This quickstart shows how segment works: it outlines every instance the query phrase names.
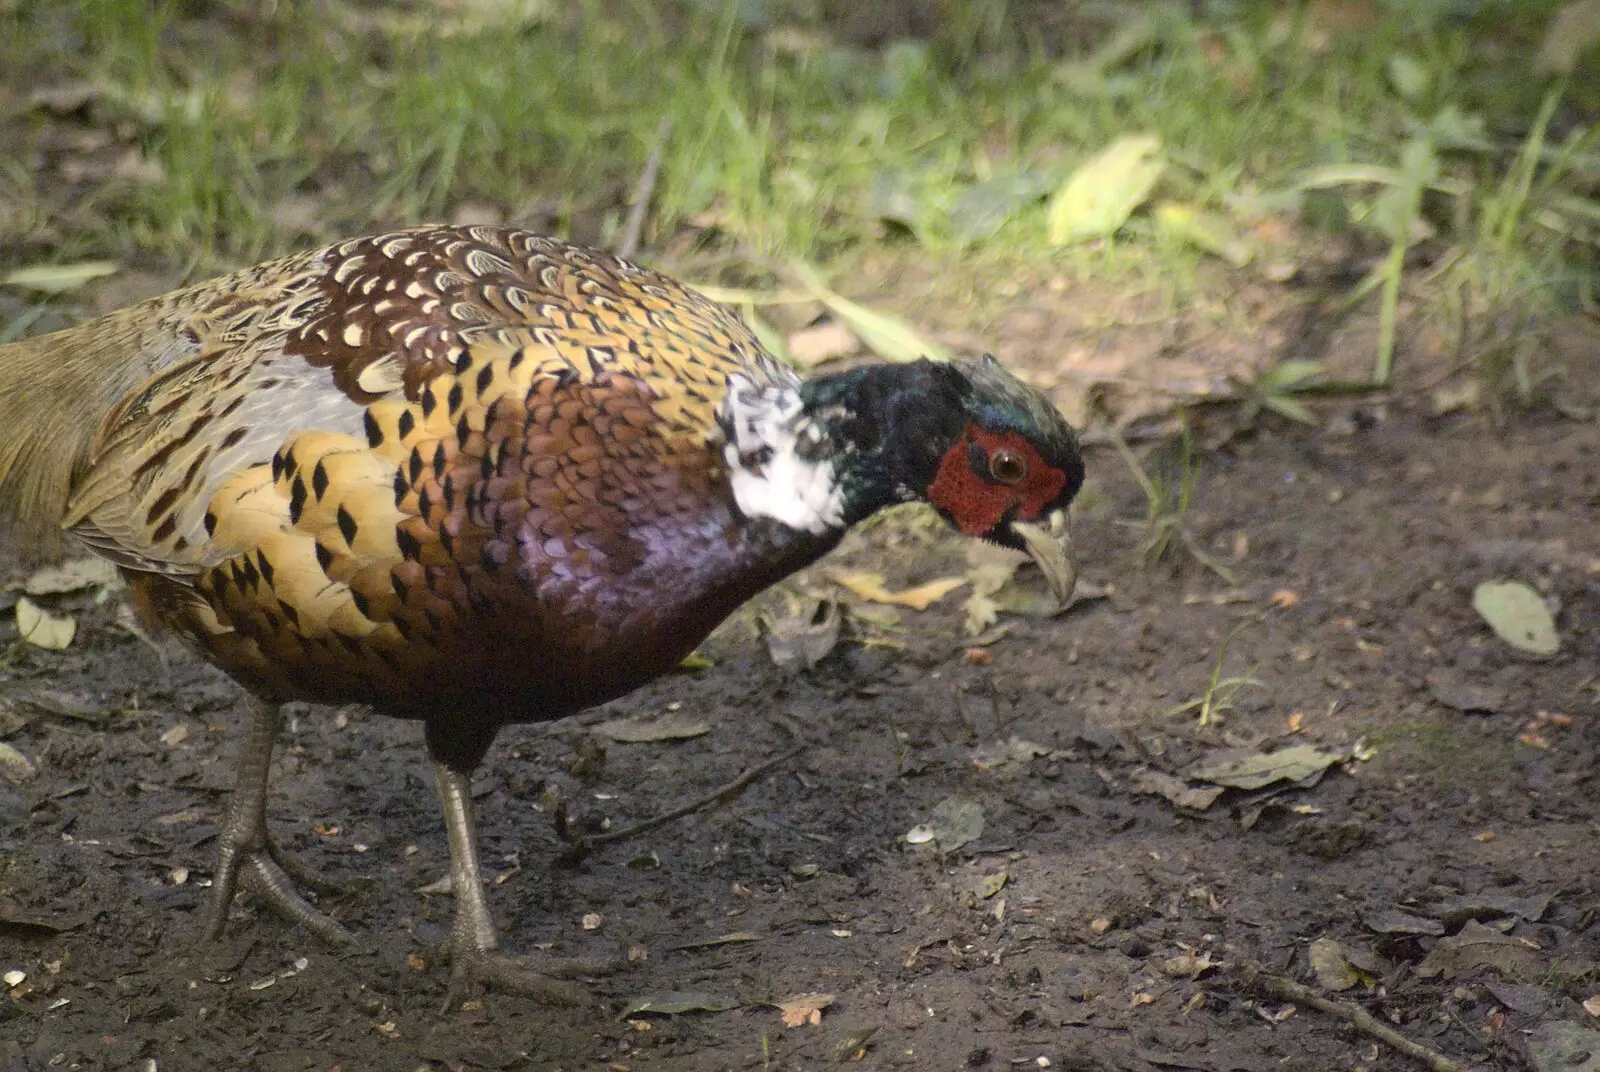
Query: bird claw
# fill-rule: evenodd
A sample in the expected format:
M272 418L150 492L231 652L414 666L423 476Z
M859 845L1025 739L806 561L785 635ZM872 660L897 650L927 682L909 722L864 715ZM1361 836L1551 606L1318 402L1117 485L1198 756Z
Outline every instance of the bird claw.
M348 879L331 879L294 857L283 852L274 840L268 839L265 847L272 863L276 864L295 885L308 889L320 895L337 896L352 896L369 888L373 882L370 878L360 877Z
M531 998L541 1004L556 1006L577 1006L590 1004L593 998L587 988L572 980L579 977L592 977L614 973L620 965L613 961L594 958L574 958L566 959L535 957L476 949L462 950L450 948L446 950L451 962L451 979L445 1002L445 1011L458 1006L474 984Z
M239 852L228 867L220 869L214 887L205 932L207 940L216 940L224 929L228 912L237 889L244 888L263 898L274 911L288 922L303 926L329 944L337 947L356 944L355 936L330 916L309 904L296 891L288 871L292 868L304 885L313 887L334 886L300 864L282 865L285 859L275 846L268 847ZM308 876L313 876L315 881L305 881Z

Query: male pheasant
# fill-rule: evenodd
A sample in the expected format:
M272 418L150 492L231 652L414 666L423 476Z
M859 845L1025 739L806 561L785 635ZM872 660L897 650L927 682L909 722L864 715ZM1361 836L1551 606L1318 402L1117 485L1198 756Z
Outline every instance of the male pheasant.
M422 721L446 823L457 908L449 942L453 976L549 996L553 968L501 953L481 886L468 779L503 725L559 718L620 696L669 670L741 602L832 549L847 527L891 503L927 499L961 532L1030 552L1062 599L1076 578L1066 512L1084 477L1075 435L1056 409L992 360L862 367L803 380L769 356L735 316L669 278L604 253L514 230L430 227L373 236L256 266L62 332L0 347L0 507L31 547L48 554L63 529L123 569L144 618L175 633L244 686L253 698L204 928L218 935L241 881L287 917L336 942L349 933L298 895L267 832L263 807L280 702L365 703L388 715Z

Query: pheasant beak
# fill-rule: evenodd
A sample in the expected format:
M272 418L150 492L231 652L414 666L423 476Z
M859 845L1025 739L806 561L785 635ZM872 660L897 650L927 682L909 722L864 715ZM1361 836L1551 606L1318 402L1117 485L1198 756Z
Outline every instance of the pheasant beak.
M1063 508L1051 512L1047 518L1047 524L1013 521L1010 528L1021 538L1027 552L1043 573L1052 590L1063 606L1069 601L1076 585L1078 572L1074 547L1067 510Z

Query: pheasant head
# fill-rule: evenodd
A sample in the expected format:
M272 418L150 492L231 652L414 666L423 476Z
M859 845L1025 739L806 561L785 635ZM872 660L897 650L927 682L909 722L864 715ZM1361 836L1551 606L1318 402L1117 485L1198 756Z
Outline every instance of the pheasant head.
M1030 554L1063 601L1070 596L1077 574L1066 510L1084 483L1084 467L1075 433L1048 399L986 356L979 360L866 366L805 381L794 388L731 383L718 416L733 490L742 513L818 534L840 531L886 506L901 502L927 500L960 532Z

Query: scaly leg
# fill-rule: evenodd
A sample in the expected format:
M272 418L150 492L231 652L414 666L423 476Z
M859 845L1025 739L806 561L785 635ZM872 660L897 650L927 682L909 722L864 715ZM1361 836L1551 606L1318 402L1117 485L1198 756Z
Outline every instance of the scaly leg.
M241 887L261 896L283 919L302 925L333 945L353 944L354 937L335 920L308 904L296 891L284 865L286 861L268 835L265 815L266 797L274 741L281 723L281 708L252 696L246 700L247 724L236 762L234 787L223 826L218 836L219 848L211 898L204 922L203 936L212 941L221 936L233 898ZM296 865L292 869L303 879L315 877ZM319 880L305 883L314 886L326 885Z
M476 981L492 987L522 994L553 1004L576 1004L588 1001L586 990L557 976L605 974L615 967L606 961L541 959L501 953L481 881L469 777L435 760L433 764L437 792L442 806L451 855L451 879L457 906L448 944L452 967L452 1000L465 983Z

